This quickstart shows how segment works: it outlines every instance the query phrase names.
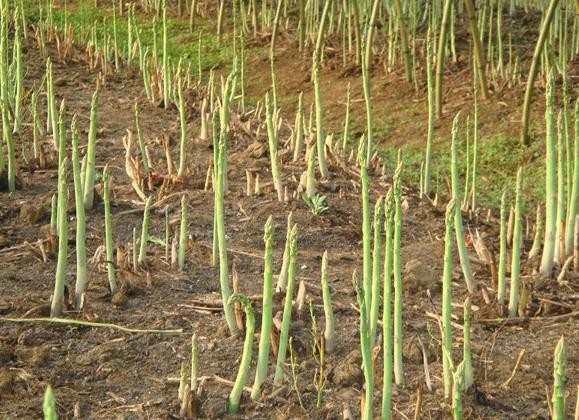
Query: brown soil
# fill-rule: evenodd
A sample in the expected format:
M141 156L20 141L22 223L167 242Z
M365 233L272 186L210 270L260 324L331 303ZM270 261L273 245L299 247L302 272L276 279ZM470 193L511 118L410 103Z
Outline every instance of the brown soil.
M211 267L212 193L202 189L211 151L210 144L192 135L188 150L189 174L164 195L165 199L152 213L150 233L158 238L164 235L163 205L168 205L172 218L178 218L180 193L186 193L190 217L186 272L178 273L164 261L164 248L150 244L147 268L135 273L121 269L119 279L126 293L110 300L103 260L90 265L90 285L84 314L70 313L66 316L146 329L184 329L182 335L129 334L110 329L0 321L0 415L10 418L38 418L41 414L42 395L48 383L54 387L60 415L68 419L76 414L81 418L173 418L178 414L177 385L167 379L178 376L181 360L188 359L191 333L196 332L200 343L199 375L234 380L243 341L227 335L219 305L218 269ZM307 309L294 315L294 349L297 356L296 381L303 407L292 384L289 364L286 386L273 393L269 375L262 401L251 402L245 394L238 418L339 418L346 407L358 418L363 381L360 369L358 322L351 276L361 263L359 188L335 160L330 161L331 179L319 186L329 203L329 210L316 218L300 198L279 204L270 185L260 197L245 197L245 169L251 168L260 173L263 185L270 181L267 154L255 159L247 150L253 142L265 143L264 128L256 139L257 122L249 116L234 115L230 142L229 191L226 201L226 222L230 257L239 274L241 292L257 296L261 291L263 271L263 224L271 214L275 222L275 271L280 269L287 213L291 210L299 227L298 279L304 282L320 329L323 325L319 280L321 254L328 249L330 261L330 278L337 318L338 342L335 352L326 358L327 383L318 409L313 381L316 364L312 354L311 319ZM547 399L552 382L552 354L558 338L565 334L568 346L568 410L573 405L579 372L579 337L575 318L548 318L577 311L577 277L572 277L568 285L539 284L527 266L525 279L534 287L527 314L545 317L508 323L484 321L501 315L494 305L485 305L481 292L472 297L476 309L472 331L475 386L464 398L466 418L549 418ZM404 287L404 366L406 385L395 390L394 405L397 418L413 416L418 389L422 390L421 418L441 418L449 416L449 406L442 395L439 324L426 313L440 313L439 283L442 267L443 210L417 198L412 191L404 190L405 208L402 243ZM4 317L46 317L56 264L53 254L46 263L24 241L31 243L45 236L50 210L50 198L56 188L56 170L19 169L21 187L13 196L0 192L0 314ZM133 226L140 230L142 210L124 172L123 134L133 126L132 104L140 102L142 130L159 174L167 172L163 152L154 139L167 135L173 143L173 159L177 160L178 112L149 104L142 94L142 82L130 71L108 78L99 101L98 165L109 164L114 179L113 190L114 239L121 246L130 244ZM87 68L82 54L76 49L66 63L54 62L57 98L65 98L69 117L74 112L79 114L83 144L86 138L90 101L97 74ZM199 417L224 418L229 386L213 379L206 380L200 400ZM90 257L103 242L103 208L101 202L87 215L88 253ZM25 55L28 87L41 81L45 60L30 45ZM293 192L304 166L290 163L284 155L282 168L285 184ZM197 133L199 101L194 91L188 94L189 133ZM492 238L497 236L496 219L490 223L468 219L466 223ZM491 300L494 296L487 266L474 262L477 280L487 287ZM461 303L466 291L456 262L453 302ZM74 236L71 231L67 277L71 289L75 278ZM425 347L434 390L427 392L419 337ZM389 177L373 176L374 197L387 191ZM526 351L508 388L500 386L510 375L520 350ZM454 361L460 360L462 352L461 330L455 329ZM381 379L381 355L377 361L376 414L379 409ZM30 129L27 125L17 141L28 141ZM262 302L253 301L259 325ZM454 311L460 324L463 313L458 305ZM280 310L282 297L278 297L274 312ZM69 216L74 220L74 208L71 199ZM494 240L487 239L488 245L496 251Z

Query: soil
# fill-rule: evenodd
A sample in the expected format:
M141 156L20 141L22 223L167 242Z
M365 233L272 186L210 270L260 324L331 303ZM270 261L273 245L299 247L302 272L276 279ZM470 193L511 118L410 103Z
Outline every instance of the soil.
M199 372L204 378L197 414L201 418L226 418L226 401L241 355L242 337L229 337L220 308L218 269L211 266L213 192L204 190L204 182L212 151L210 141L197 137L201 92L187 91L189 128L188 173L181 179L173 177L162 192L157 184L149 234L164 238L164 208L168 206L173 232L177 231L181 195L186 194L190 222L186 269L181 273L169 266L162 246L150 243L146 264L135 273L122 264L118 267L122 295L109 295L104 257L89 263L90 282L84 313L67 312L66 317L144 329L183 329L183 334L126 333L114 329L35 322L15 323L0 318L0 415L7 418L40 418L44 390L49 383L54 389L61 418L176 418L179 413L176 378L182 361L189 358L191 334L197 334L200 346ZM317 408L314 375L318 366L312 350L312 320L308 308L294 309L292 334L295 357L295 381L288 363L284 387L273 390L270 372L262 399L253 403L245 392L237 418L340 418L347 409L357 419L363 386L355 294L352 285L352 271L361 267L361 220L358 182L338 155L329 160L331 176L319 186L328 200L329 210L315 217L299 197L279 204L272 187L267 152L256 158L255 143L266 145L265 130L253 114L233 113L230 139L229 190L226 199L226 222L230 260L239 275L239 291L254 297L253 304L259 327L263 270L263 224L271 214L275 223L275 272L280 270L289 210L299 227L298 280L304 284L320 332L324 330L319 282L320 258L326 249L330 257L329 272L338 336L336 350L326 356L326 382ZM472 337L475 384L464 397L465 418L547 418L552 381L553 350L562 334L567 339L568 413L573 408L579 374L579 336L576 317L579 280L571 274L566 285L540 281L526 263L523 277L531 292L525 316L510 322L493 320L501 316L501 308L484 302L482 291L473 295L474 314ZM448 418L450 402L443 399L439 322L427 314L439 314L444 226L443 209L404 188L402 251L404 294L404 373L406 384L394 390L395 418L413 417L419 400L419 418ZM38 169L34 162L19 168L19 189L12 195L0 192L0 316L7 318L47 317L57 262L47 240L48 258L44 263L36 241L47 238L51 197L56 189L56 170ZM130 69L108 77L100 93L97 145L97 166L109 165L112 175L114 238L120 249L129 250L133 227L140 231L143 206L125 174L123 137L133 126L133 105L139 103L141 128L159 178L168 175L164 154L158 139L169 138L174 162L178 157L179 119L177 110L148 103L143 92L141 79ZM51 48L57 97L66 101L68 123L73 113L78 113L82 145L86 140L91 97L96 85L97 71L87 68L84 51L76 47L62 63ZM87 215L87 252L92 257L103 243L104 213L101 201ZM45 60L29 39L25 54L27 88L38 84L43 76ZM465 218L466 232L481 231L490 249L496 253L497 222L492 216L489 222L481 215ZM283 181L292 194L305 165L291 163L288 153L281 152ZM455 264L453 295L455 322L462 324L462 303L467 295L457 260ZM74 204L69 201L70 228L67 279L71 292L75 281ZM473 258L476 279L493 301L495 294L488 266ZM245 196L245 169L261 174L261 196ZM388 191L391 167L383 177L377 168L372 174L373 198ZM377 356L375 413L379 413L382 356ZM462 333L454 328L454 361L462 358ZM420 341L424 347L433 390L427 390ZM32 137L29 124L16 138L19 145ZM510 377L520 352L525 352L509 384L502 386ZM275 313L281 310L283 296L276 296ZM290 130L285 126L280 137L286 139ZM529 249L532 238L527 236L524 249ZM254 340L254 357L258 340L257 334Z

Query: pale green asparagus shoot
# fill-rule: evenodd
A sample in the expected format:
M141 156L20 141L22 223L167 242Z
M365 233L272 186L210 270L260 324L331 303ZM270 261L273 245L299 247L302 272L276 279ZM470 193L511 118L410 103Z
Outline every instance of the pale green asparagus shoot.
M511 276L510 295L508 308L509 316L512 317L516 316L519 304L520 274L520 261L522 242L522 190L522 167L518 169L517 177L515 211L515 216L513 238L512 246L511 269Z
M281 382L284 376L283 366L286 356L290 325L291 323L292 301L294 289L296 269L297 249L297 225L295 224L290 233L290 238L289 259L287 285L282 320L277 357L274 379L274 385L280 385Z
M335 319L332 304L330 287L329 287L327 275L328 257L327 251L325 251L322 257L321 270L321 280L323 304L324 308L325 324L324 338L325 340L325 351L330 354L334 351L336 343L335 332Z
M183 271L185 263L185 259L187 239L188 235L187 229L188 225L188 210L186 200L186 195L183 195L181 201L181 214L179 236L178 261L178 266L180 271Z
M235 414L238 410L241 396L248 376L252 358L253 346L253 338L255 326L255 320L251 302L246 296L237 293L230 296L227 304L232 307L235 302L240 302L246 314L245 332L245 336L242 355L238 372L236 379L228 399L228 411L230 415Z
M255 400L259 398L261 387L267 376L270 347L270 335L273 321L272 312L272 306L273 286L272 282L273 272L273 241L274 229L272 217L270 215L264 227L264 241L265 245L264 264L264 279L263 290L262 313L262 318L256 372L254 383L252 389L251 398Z
M145 204L141 229L140 247L138 259L138 264L142 264L145 262L147 246L149 235L148 236L149 224L149 216L151 204L153 196L149 196L146 201Z
M565 420L565 392L566 374L565 374L567 362L566 351L566 347L564 337L561 337L557 344L554 354L554 365L553 374L554 380L552 400L552 420Z

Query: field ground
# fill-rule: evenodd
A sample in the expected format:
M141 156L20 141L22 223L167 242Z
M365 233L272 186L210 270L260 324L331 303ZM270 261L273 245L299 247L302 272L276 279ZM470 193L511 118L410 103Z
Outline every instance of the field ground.
M186 271L178 274L166 260L163 246L149 245L148 266L138 272L119 265L120 292L110 297L103 254L96 251L103 243L104 219L101 201L87 215L87 253L96 258L89 264L90 282L83 319L145 329L183 329L183 334L130 334L112 329L36 322L17 323L0 320L0 415L4 418L39 418L46 384L53 385L61 418L177 418L177 382L181 361L188 357L192 332L200 341L199 370L204 379L198 414L202 418L226 418L225 405L241 354L242 339L229 336L222 316L217 267L211 266L213 192L204 190L205 176L212 154L211 142L194 135L188 150L188 175L155 198L150 232L155 238L164 236L164 207L168 206L173 232L178 229L181 193L186 193L190 221ZM253 402L244 394L239 418L340 418L347 409L358 419L363 382L352 272L361 262L360 180L337 153L330 158L331 177L318 186L329 202L329 211L315 217L300 198L278 203L270 181L265 129L255 134L262 122L250 112L232 115L226 220L230 257L239 277L239 290L252 297L259 326L263 270L263 224L271 214L275 223L275 272L280 271L287 214L291 211L299 228L298 277L312 303L318 330L323 328L323 315L319 277L322 252L329 251L329 275L337 320L338 346L326 359L327 379L318 409L313 375L318 366L312 354L312 317L307 306L295 312L293 350L296 356L295 379L288 364L286 385L275 392L267 381L263 400ZM375 72L377 134L388 166L394 162L395 147L402 147L410 165L405 174L402 256L404 289L404 363L406 386L394 389L395 418L412 418L420 400L420 418L447 418L450 407L443 397L439 323L432 315L441 313L440 281L443 261L444 207L419 198L414 183L426 132L425 104L407 88L400 75ZM573 409L579 377L578 277L571 275L565 285L539 280L531 263L524 265L523 279L530 295L525 318L502 321L500 308L484 301L485 292L494 303L495 289L488 266L482 263L469 243L475 276L485 291L472 296L474 315L472 334L475 385L464 397L465 418L548 418L554 349L562 334L567 340L568 413ZM57 262L51 249L45 263L36 242L46 235L57 175L56 168L37 169L32 161L29 168L20 168L18 192L0 194L0 317L47 317ZM162 142L168 140L174 161L178 153L179 117L177 109L152 105L145 99L140 76L130 68L108 77L100 92L97 167L109 165L113 179L114 240L127 253L134 229L141 230L142 208L126 174L122 138L133 126L133 105L139 103L141 127L159 178L167 172ZM487 147L480 149L481 204L493 206L504 182L510 182L520 161L528 162L527 201L540 197L542 187L542 98L534 108L536 138L531 148L513 153L521 91L498 85L492 99L481 106L481 134ZM83 50L75 48L64 64L50 46L58 98L67 100L67 121L78 113L82 145L87 137L91 97L96 85L97 72L88 68ZM437 169L444 180L448 165L447 139L453 114L471 104L467 65L459 62L446 80L446 114L438 126ZM282 39L278 55L280 104L292 113L297 92L304 90L309 104L308 59L297 57L291 42ZM359 78L329 64L323 76L328 125L339 132L346 84ZM248 102L253 104L269 84L266 42L249 49ZM498 253L497 211L493 208L490 219L482 208L478 214L464 217L467 232L479 231L492 251ZM44 60L30 38L25 47L26 86L35 86L44 76ZM453 291L455 322L462 324L462 303L467 295L456 254ZM296 190L303 168L282 151L283 178L290 191ZM187 91L188 132L199 133L200 98L195 90ZM263 175L261 196L246 196L245 169ZM385 175L372 171L373 196L384 194L391 183L391 165ZM359 132L364 120L360 89L355 89L354 132ZM216 54L220 47L212 44L205 66L223 65L228 56ZM67 283L75 283L74 247L69 247ZM458 361L462 352L461 328L455 328L454 355ZM75 15L71 4L70 18L87 19L91 6ZM376 383L375 412L379 412L381 373ZM274 315L282 309L282 295L275 297ZM533 234L526 232L524 249L530 249ZM74 200L69 201L70 220L74 220ZM16 140L31 135L27 125ZM426 371L430 375L432 390L426 390ZM377 372L381 372L382 359L377 357ZM441 198L447 195L441 179ZM522 39L534 39L534 31Z

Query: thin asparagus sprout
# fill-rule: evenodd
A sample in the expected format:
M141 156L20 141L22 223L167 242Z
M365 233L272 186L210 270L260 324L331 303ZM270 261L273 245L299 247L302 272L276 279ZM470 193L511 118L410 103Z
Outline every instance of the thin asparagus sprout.
M72 160L75 196L76 226L76 251L77 273L75 289L75 301L77 309L82 309L87 283L87 268L86 245L86 228L85 211L83 199L82 180L80 173L77 124L77 117L74 115L71 123L72 141Z
M274 122L274 114L276 111L272 106L269 93L266 93L265 99L266 113L266 119L268 138L269 152L270 156L271 170L273 179L273 183L277 193L278 201L283 201L283 186L281 181L281 177L278 164L278 149L277 126Z
M535 229L535 233L532 246L530 250L528 255L529 259L536 257L539 254L541 246L541 240L543 233L543 221L542 208L542 204L538 204L537 207L536 214Z
M14 142L12 137L12 133L9 126L9 115L8 104L6 101L2 101L2 128L4 141L6 145L8 159L7 160L8 164L7 171L8 188L10 192L14 192L16 189L16 162Z
M47 124L48 128L47 131L52 131L53 137L54 146L57 151L58 149L58 142L57 119L58 117L56 109L54 90L53 82L52 63L48 57L46 65L47 103Z
M316 152L316 147L314 144L311 144L307 153L306 185L305 194L308 198L312 198L316 195L317 189L317 184L315 174Z
M139 117L139 111L137 102L135 102L134 108L134 112L135 126L139 148L141 159L143 166L143 172L145 176L149 173L151 165L147 154L145 150L145 145L141 131Z
M187 126L185 104L184 95L183 97L182 79L179 77L178 84L179 112L180 120L180 127L181 131L180 144L179 165L177 174L180 178L184 175L186 166L186 148L187 130Z
M185 360L181 362L180 376L180 380L178 392L178 398L180 402L182 402L185 396L185 391L190 382L190 373L188 363L187 364Z
M58 140L58 163L59 165L66 156L66 131L64 119L65 117L65 102L63 98L60 106L59 111L57 127L57 134L56 136Z
M483 48L481 44L481 39L477 24L477 19L475 7L473 0L464 0L465 8L469 22L469 29L471 33L472 44L474 56L474 61L476 65L475 72L475 76L479 82L483 97L488 97L488 86L485 71L486 66Z
M164 210L165 222L165 236L164 240L165 244L165 259L168 263L169 262L170 254L170 227L169 212L169 208L167 205Z
M435 110L437 118L440 118L442 111L442 80L444 72L444 64L447 46L447 42L449 22L451 16L452 2L451 0L445 0L443 8L442 17L440 25L440 30L438 42L436 63L435 84Z
M51 200L51 204L50 225L50 230L52 235L57 235L57 219L58 215L57 204L57 194L53 194Z
M507 244L506 208L506 188L503 188L503 192L501 198L500 217L499 258L498 272L497 289L497 300L500 305L504 305L506 288L506 266Z
M532 96L534 88L534 84L537 72L537 65L543 53L543 46L548 35L551 22L557 8L559 0L550 0L549 6L545 13L541 26L541 30L537 41L528 75L527 84L524 99L522 114L520 138L521 144L526 145L529 143L529 134L528 132L530 120L530 108ZM541 271L543 275L548 276L551 274L551 269L545 266ZM551 177L548 169L547 178ZM547 155L549 155L549 145L547 148ZM547 128L547 136L549 136L549 131ZM547 196L547 201L550 199Z
M454 221L457 246L463 273L467 287L470 293L474 293L475 285L473 276L470 265L468 251L466 247L463 230L463 223L460 205L455 205L455 217ZM459 118L458 113L454 119L452 129L451 152L451 175L452 197L457 203L460 202L460 186L458 170L457 144L458 140Z
M445 219L444 263L443 271L442 284L442 354L448 353L449 357L443 357L443 371L444 393L445 398L451 397L452 377L451 357L452 349L452 328L451 324L452 308L452 280L453 264L452 245L453 223L454 216L457 204L456 200L452 199L447 205Z
M21 125L21 112L23 89L22 49L20 33L20 26L16 22L14 32L14 45L13 45L15 53L15 88L13 116L14 120L14 124L13 133L19 133ZM23 28L25 33L26 28Z
M553 72L551 71L547 79L546 94L546 109L545 113L546 127L546 173L545 204L545 234L540 271L544 277L550 277L552 273L556 242L557 208L556 150L555 128L554 121L554 84L555 84Z
M212 243L212 258L211 262L212 266L216 266L219 251L218 248L217 221L217 197L219 186L219 177L218 179L220 163L220 151L218 135L218 121L219 117L217 113L214 113L211 122L212 128L211 132L213 147L213 169L212 180L214 195L214 207L215 205L214 217Z
M365 143L363 137L360 142L358 153L361 183L362 219L363 264L363 273L362 286L364 293L364 300L367 313L365 314L366 319L370 320L370 316L372 296L372 250L371 246L372 242L371 217L369 190L369 183L366 159L366 155L364 147Z
M464 360L457 367L453 374L452 399L452 404L453 420L462 420L463 416L462 403L462 391L464 387L464 378L465 380L464 371Z
M376 337L376 333L378 322L378 316L381 299L380 297L381 289L382 241L382 235L383 213L384 205L383 198L380 197L375 204L373 228L374 233L373 242L372 265L371 303L369 322L369 328L371 343L374 344Z
M196 392L198 384L198 341L196 333L193 333L191 340L191 373L190 375L191 379L190 384L190 388L192 393Z
M363 290L360 290L359 286L355 284L357 295L358 305L360 309L360 324L359 328L361 349L363 365L363 371L365 383L365 396L362 411L362 419L369 420L373 418L373 394L374 382L372 354L372 344L370 340L369 329L369 321L367 317L367 310Z
M133 271L136 272L137 270L138 264L137 243L137 231L135 227L133 227L132 232L132 259Z
M250 398L255 399L259 398L261 387L267 376L270 346L270 335L273 321L272 316L272 304L273 286L272 282L273 268L273 241L274 229L272 215L267 220L264 229L264 241L265 245L264 266L263 300L262 303L262 316L256 373L254 382Z
M427 36L426 66L427 76L427 90L428 112L428 121L427 140L424 165L423 188L423 193L428 196L431 191L431 155L432 141L434 134L434 121L435 117L434 102L433 79L433 62L432 41L431 30L429 25Z
M578 210L579 192L579 99L577 99L575 105L575 128L574 151L574 157L573 178L569 201L569 210L567 213L565 248L568 255L572 255L575 226L575 222Z
M347 146L349 142L350 128L349 129L350 123L350 117L351 95L351 86L349 81L347 86L346 101L346 110L344 122L343 134L342 143L341 148L342 146L342 151L345 151Z
M58 420L58 416L56 408L56 403L54 393L52 388L49 384L45 391L43 401L43 412L44 420Z
M474 376L471 352L471 322L472 312L470 299L468 296L465 300L463 307L463 354L464 376L464 390L468 390L474 383Z
M291 210L288 214L287 222L286 237L283 256L282 261L282 266L279 274L277 283L276 287L276 291L279 292L285 290L287 280L289 260L290 242L290 236L293 225L292 216Z
M330 353L334 351L336 343L335 332L335 319L332 304L330 287L329 287L327 275L328 258L327 251L325 251L322 257L321 270L321 276L322 294L324 310L325 322L324 338L325 342L325 352Z
M372 112L371 89L371 82L369 73L369 69L371 65L372 44L375 22L380 1L378 0L374 0L372 4L372 8L367 28L365 51L364 58L362 61L362 69L363 89L366 108L366 132L367 138L366 159L365 163L368 164L373 152L373 131ZM370 302L367 300L367 306L370 307Z
M513 234L514 230L514 223L515 211L513 206L510 207L508 222L507 223L507 245L512 245Z
M382 405L381 411L383 419L387 420L391 418L392 398L393 355L393 337L392 314L392 277L393 255L393 236L394 206L392 188L387 193L385 200L385 211L384 230L385 236L384 259L384 267L383 274L384 278L383 293L383 351L384 355Z
M228 412L232 415L238 411L240 399L244 388L249 371L251 363L253 348L253 338L255 326L255 320L251 302L246 296L237 293L230 296L227 303L231 308L235 302L240 302L246 314L245 337L243 347L243 351L237 376L231 392L228 399Z
M567 363L566 348L564 337L561 337L557 344L554 354L554 363L553 374L554 380L552 400L552 420L561 420L565 419L565 388L566 376L565 372Z
M114 2L112 7L113 11L113 47L114 59L115 71L119 71L119 59L118 36L117 22L116 11L116 2Z
M508 306L509 316L513 317L516 316L519 304L520 274L520 262L522 242L522 190L522 167L518 169L517 178L516 191L515 214L513 240L512 247L511 270L511 279L509 305Z
M236 74L232 73L227 79L223 87L220 115L220 119L219 142L217 150L218 155L217 160L215 190L215 225L217 236L217 241L219 250L219 278L225 317L231 335L236 335L238 330L232 305L227 305L231 293L229 285L228 266L227 243L225 228L225 217L224 194L227 176L227 132L229 125L229 107L233 80Z
M394 213L393 261L394 297L394 312L393 316L394 324L394 357L393 364L395 383L398 385L404 385L403 360L402 362L403 344L402 317L402 286L401 263L401 244L402 212L401 181L402 164L399 153L399 162L394 177L393 188L394 204L395 204Z
M138 264L142 264L145 262L147 245L149 234L148 236L149 222L150 217L149 216L151 203L153 197L149 196L146 201L145 204L141 229L140 247L138 259Z
M59 240L58 249L57 266L56 270L54 291L51 304L51 317L57 317L62 315L64 303L64 290L67 264L68 244L68 229L67 206L68 196L67 183L67 170L68 158L65 157L60 165L58 175L58 215L57 219L58 225L58 234Z
M183 194L181 201L181 213L180 226L179 237L178 260L178 267L180 271L183 271L185 263L186 246L188 234L187 230L188 222L188 212L186 200L186 196Z
M557 210L556 233L556 243L554 255L554 263L561 262L562 266L565 259L565 240L564 236L565 218L565 180L564 165L563 128L562 114L559 110L557 121Z
M291 320L292 300L294 290L296 269L297 249L297 225L294 225L290 233L289 259L287 285L282 319L276 365L274 379L274 385L279 385L284 377L283 365L285 361L286 356L288 339Z
M89 128L87 150L86 154L87 160L83 192L84 194L84 203L85 209L90 209L93 207L94 197L94 191L96 156L96 145L97 123L97 114L99 89L97 88L92 97Z
M166 0L161 0L162 16L162 49L163 57L162 55L163 77L163 94L164 106L166 110L169 106L169 88L170 90L169 69L168 45L167 22L167 9Z
M102 179L103 181L103 196L105 219L105 243L107 266L108 279L111 295L113 295L116 291L116 271L115 266L113 263L113 234L112 217L110 203L110 177L108 167L107 165L103 171Z
M473 148L472 165L472 182L470 194L471 196L471 208L474 213L477 209L476 194L477 194L476 189L478 153L478 144L479 136L478 123L479 119L478 106L478 90L475 84L473 96L474 96L474 110L473 133L473 143L472 150ZM465 186L465 198L468 194L468 191Z
M326 1L320 18L319 23L315 47L312 60L312 77L314 86L315 104L316 136L316 143L319 167L321 176L326 179L328 172L326 160L325 141L325 136L323 128L323 109L320 84L320 62L323 54L322 47L324 40L324 35L326 28L326 24L329 7L332 1Z
M40 146L38 142L40 134L40 120L38 112L38 98L39 92L35 90L32 94L30 107L32 115L32 123L33 149L33 153L34 159L38 159L40 151ZM0 166L0 173L1 171L1 164Z
M402 7L400 0L394 0L393 5L398 21L399 33L400 31L401 48L404 58L405 75L408 82L412 83L413 79L413 71L412 73L413 63L412 65L413 54L410 49L408 36L407 29L409 25ZM370 39L366 47L368 48L372 48L372 43Z
M294 148L293 161L296 162L298 161L302 152L303 145L304 141L304 129L303 131L304 124L303 119L304 121L303 96L303 91L299 93L298 102L298 106L295 119L294 132Z

